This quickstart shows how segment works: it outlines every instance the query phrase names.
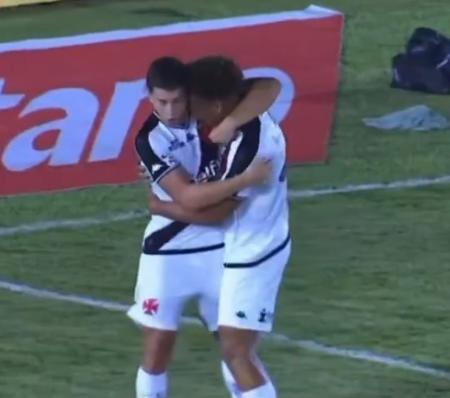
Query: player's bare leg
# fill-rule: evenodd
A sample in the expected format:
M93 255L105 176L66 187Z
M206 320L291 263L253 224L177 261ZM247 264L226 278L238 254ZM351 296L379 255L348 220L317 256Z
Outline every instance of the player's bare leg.
M241 393L240 388L235 379L225 360L222 358L221 365L221 370L224 383L227 389L230 394L231 398L240 398L242 397ZM212 333L213 337L220 346L220 338L219 333L220 332L216 331Z
M243 398L276 398L276 392L261 363L256 354L256 348L258 341L258 332L250 330L239 329L231 327L221 326L219 330L222 353L224 359L232 373L241 392Z
M171 360L172 355L177 333L174 331L167 331L149 328L143 328L144 354L142 365L138 371L136 382L136 394L137 398L165 398L167 395L167 375L166 371Z

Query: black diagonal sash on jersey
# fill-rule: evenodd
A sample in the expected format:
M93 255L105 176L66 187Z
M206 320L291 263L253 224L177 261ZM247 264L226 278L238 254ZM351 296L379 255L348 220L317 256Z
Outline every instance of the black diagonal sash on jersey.
M231 165L223 178L226 179L233 177L244 172L254 159L258 151L260 141L261 123L260 118L255 118L240 128L243 134L242 139L236 152L231 160ZM225 154L224 162L228 163L228 159L225 158L229 156L229 151L227 150Z
M138 134L135 140L135 146L139 155L149 171L152 177L153 182L158 182L162 177L175 168L178 167L178 163L166 156L158 156L152 148L149 142L149 133L159 124L159 119L153 114L147 120ZM142 250L144 254L153 255L165 255L188 254L220 249L224 247L223 243L206 246L182 249L164 249L163 246L174 239L180 233L187 228L191 224L178 221L173 221L164 227L154 232L145 238ZM204 173L207 179L214 178L218 168L214 168L213 162L217 164L218 152L218 147L212 143L207 143L200 140L202 158L199 173Z
M155 114L152 114L145 122L135 139L135 148L138 154L148 171L151 177L153 182L157 182L170 171L178 167L178 162L175 161L169 153L158 155L150 145L149 136L151 133L157 126L160 121Z

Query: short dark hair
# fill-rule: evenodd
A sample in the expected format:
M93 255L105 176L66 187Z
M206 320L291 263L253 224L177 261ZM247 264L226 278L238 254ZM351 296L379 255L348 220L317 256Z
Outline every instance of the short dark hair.
M243 88L243 74L238 64L230 58L222 56L206 56L188 64L189 74L189 87L190 93L208 100L222 100L227 99L235 95L240 95Z
M149 66L146 77L146 85L149 92L151 92L155 88L159 88L167 90L174 90L180 88L186 88L188 81L188 68L182 61L174 57L165 56L154 60Z

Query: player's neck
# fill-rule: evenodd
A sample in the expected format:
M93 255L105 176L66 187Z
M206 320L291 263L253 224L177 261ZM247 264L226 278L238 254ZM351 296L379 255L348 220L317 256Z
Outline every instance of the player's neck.
M186 128L189 124L190 120L189 118L185 118L175 121L167 122L163 122L167 127L172 128L177 128L182 129Z
M188 113L179 118L170 120L166 120L159 115L155 110L154 113L163 124L170 128L185 128L185 126L189 124L190 120L190 117Z

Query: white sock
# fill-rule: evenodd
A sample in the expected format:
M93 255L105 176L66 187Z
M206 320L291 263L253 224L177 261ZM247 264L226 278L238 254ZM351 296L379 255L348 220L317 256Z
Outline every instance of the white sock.
M136 382L136 398L166 398L167 394L167 373L157 374L159 375L153 375L146 372L141 368L139 368L137 373Z
M244 392L242 392L242 398L277 398L276 390L275 389L273 385L269 380L267 383L255 389Z
M224 381L224 383L230 394L232 398L241 398L241 393L237 384L232 374L227 365L223 360L221 363L222 373Z

